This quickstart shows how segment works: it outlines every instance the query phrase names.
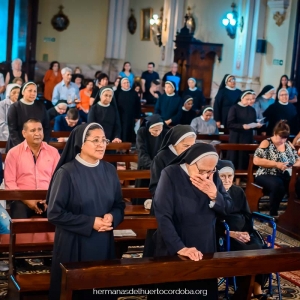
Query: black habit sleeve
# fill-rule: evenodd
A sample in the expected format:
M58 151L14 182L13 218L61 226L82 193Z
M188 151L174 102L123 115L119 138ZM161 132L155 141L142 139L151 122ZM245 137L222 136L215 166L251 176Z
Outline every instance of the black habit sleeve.
M154 206L155 216L157 220L159 229L161 233L166 246L168 251L172 255L174 255L183 248L185 247L184 243L179 236L174 225L173 221L173 217L175 210L174 208L177 195L174 194L174 189L172 181L169 177L168 173L164 170L163 170L158 184L153 202Z
M93 105L90 109L88 115L88 123L91 123L96 122L95 111L96 113L96 105Z
M162 170L166 167L162 159L160 159L160 155L156 155L153 160L150 167L151 172L150 173L151 175L149 189L152 195L153 196L154 196L157 185L161 175Z
M115 138L119 138L120 140L121 136L121 127L120 116L117 108L114 106L116 114L115 115L115 122L113 132L113 137Z
M237 114L236 105L235 105L231 107L228 113L227 121L227 125L228 129L241 129L243 130L244 128L242 123L237 123Z
M223 91L221 90L219 90L215 98L214 107L214 118L216 122L221 122L222 118L222 105ZM226 126L226 124L221 124L224 125Z
M21 143L23 140L20 138L18 130L18 117L17 108L15 105L11 105L8 111L7 116L7 120L9 131L9 137L13 145L14 146L15 146Z
M141 104L140 99L137 93L135 91L134 93L135 97L135 100L134 104L135 102L134 108L135 106L135 119L140 119L141 117Z
M150 169L150 168L152 161L147 147L147 143L146 139L147 131L148 129L145 127L143 127L139 129L137 133L136 146L137 151L138 155L138 165L143 167L143 169Z
M50 192L47 213L48 220L56 226L68 231L85 236L90 236L92 232L95 219L95 217L89 216L82 214L74 214L70 211L68 211L68 207L71 205L69 202L74 199L70 199L71 195L71 190L73 187L70 175L67 171L62 168L55 173L52 185Z
M44 141L48 143L49 143L49 142L51 138L51 129L50 124L49 117L47 113L47 111L45 107L43 107L43 111L44 115L42 122L43 129L44 133Z

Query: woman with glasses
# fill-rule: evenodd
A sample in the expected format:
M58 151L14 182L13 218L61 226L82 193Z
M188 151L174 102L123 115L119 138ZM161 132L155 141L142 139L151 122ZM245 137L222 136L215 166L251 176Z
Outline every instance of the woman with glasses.
M218 160L218 156L214 147L208 144L195 144L176 158L170 165L163 170L156 190L153 202L155 214L158 224L158 229L155 235L156 246L155 247L155 256L166 256L181 255L195 261L202 260L203 254L216 252L215 220L217 214L231 213L232 201L226 192L218 174L215 173ZM194 281L171 284L171 283L163 284L163 289L174 288L200 289L203 288L207 290L207 295L206 299L216 300L218 291L217 286L217 279ZM173 296L170 299L184 299L181 295ZM188 299L199 299L199 295L195 296L189 295ZM169 299L165 294L163 299Z
M230 251L249 250L264 249L264 243L262 238L258 232L253 227L251 214L245 193L242 188L233 184L235 169L231 161L223 160L219 160L217 167L218 173L226 190L230 196L233 202L233 208L232 212L223 218L230 228ZM263 274L259 274L255 276L254 288L253 290L254 298L261 300L268 300L267 296L262 293L262 288L265 284L268 276ZM224 226L217 226L218 236L224 236ZM242 282L245 280L244 277L237 277L237 281L238 289L242 287ZM238 290L236 292L238 296Z
M227 119L229 110L233 104L234 105L238 100L242 92L238 89L236 87L236 80L234 76L230 74L226 74L223 79L219 88L219 90L215 98L214 107L214 118L217 123L217 125L219 128L222 124L225 128L227 125Z
M105 131L107 138L114 143L121 143L121 126L119 114L116 105L112 104L114 93L113 89L110 87L102 87L99 92L99 98L96 98L88 114L88 123L92 123L95 122L101 124Z
M290 130L289 126L285 120L281 120L275 126L272 137L262 141L258 149L255 151L253 163L259 167L259 168L256 174L255 183L263 187L265 191L269 193L270 201L270 216L277 216L280 203L288 190L290 179L291 168L293 165L298 166L300 165L300 160L294 147L287 139L290 134Z
M279 101L277 101L273 104L268 107L262 115L267 119L263 120L268 123L266 130L267 135L272 136L275 125L281 120L285 119L290 128L290 134L297 135L299 131L299 127L297 111L296 107L293 104L289 103L289 94L287 88L283 88L278 91L278 97Z
M49 222L53 223L56 227L52 264L49 300L60 300L61 273L60 262L75 262L113 259L115 255L113 229L123 220L125 207L122 197L121 187L115 167L102 160L108 141L101 125L96 123L79 125L71 133L51 181L47 196L47 202L48 206L47 215ZM80 299L92 299L92 291L86 295L81 295Z
M229 130L229 143L240 144L251 144L254 142L253 137L253 128L259 128L263 124L257 123L256 112L254 108L250 106L253 96L253 90L247 90L242 93L239 102L231 107L228 114L227 127ZM244 170L248 168L249 156L247 151L231 151L233 150L227 152L227 158L232 161L236 169L240 169Z

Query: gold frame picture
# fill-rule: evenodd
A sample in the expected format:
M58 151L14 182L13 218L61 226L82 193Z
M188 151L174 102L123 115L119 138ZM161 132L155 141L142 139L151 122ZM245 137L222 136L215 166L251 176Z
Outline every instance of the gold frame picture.
M152 36L152 32L150 24L150 20L152 17L153 13L153 9L151 8L146 8L141 10L141 40L144 41L150 41Z

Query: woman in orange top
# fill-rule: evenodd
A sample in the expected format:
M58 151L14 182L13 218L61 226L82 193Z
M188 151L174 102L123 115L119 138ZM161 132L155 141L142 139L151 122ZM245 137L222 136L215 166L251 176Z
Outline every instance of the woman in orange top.
M94 84L93 80L88 80L85 88L81 90L80 91L80 103L77 104L77 108L79 111L80 116L83 122L87 122L87 117L90 107L90 99L93 89Z
M62 81L62 76L60 70L60 66L59 62L55 61L51 62L50 67L47 71L44 77L43 81L45 85L44 88L44 96L45 100L47 100L45 104L46 105L46 109L51 109L49 108L53 107L52 102L52 96L53 90L56 85Z

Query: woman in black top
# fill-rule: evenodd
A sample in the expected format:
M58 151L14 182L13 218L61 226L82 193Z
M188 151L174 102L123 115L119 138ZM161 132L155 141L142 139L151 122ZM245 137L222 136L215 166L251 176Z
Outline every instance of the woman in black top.
M37 85L33 82L29 82L23 85L20 95L21 99L11 105L7 115L9 132L9 137L7 145L7 151L13 147L21 143L24 139L22 132L23 128L23 124L30 119L36 119L40 120L43 126L44 136L44 141L49 142L51 130L48 115L44 105L42 101L36 101L37 91Z
M14 60L13 60L11 65L12 67L12 68L6 75L5 84L13 83L13 80L16 78L20 78L23 80L23 84L24 83L28 82L28 77L26 73L22 71L22 60L18 58Z

